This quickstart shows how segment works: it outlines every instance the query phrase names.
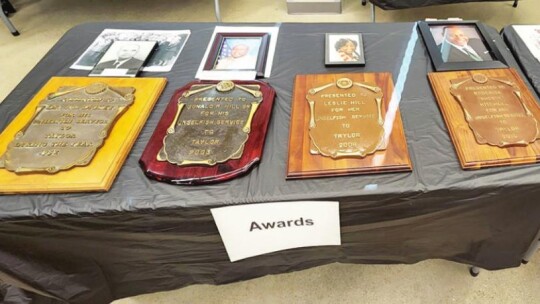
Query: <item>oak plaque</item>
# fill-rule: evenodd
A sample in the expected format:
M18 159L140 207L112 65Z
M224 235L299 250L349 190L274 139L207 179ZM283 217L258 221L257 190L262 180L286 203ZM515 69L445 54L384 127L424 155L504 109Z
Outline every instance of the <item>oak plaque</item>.
M410 171L412 168L408 153L398 106L389 104L393 88L391 73L367 73L363 74L341 74L297 75L295 83L289 142L289 150L287 179L345 175L365 173Z
M2 166L0 170L0 193L50 193L100 191L109 190L148 116L166 84L166 78L98 78L76 77L53 77L43 86L5 129L0 136L0 151Z
M442 112L463 169L477 169L488 167L534 163L540 159L540 131L539 127L540 109L535 99L517 73L512 69L498 69L494 70L479 70L456 72L430 73L429 78L440 108Z
M0 167L17 173L38 172L45 171L49 173L55 173L61 170L68 170L75 166L85 166L90 162L99 148L103 143L115 121L133 102L135 89L131 87L110 87L104 83L96 82L84 87L62 87L52 93L39 103L33 119L16 134L14 139L10 142L4 155L0 156Z

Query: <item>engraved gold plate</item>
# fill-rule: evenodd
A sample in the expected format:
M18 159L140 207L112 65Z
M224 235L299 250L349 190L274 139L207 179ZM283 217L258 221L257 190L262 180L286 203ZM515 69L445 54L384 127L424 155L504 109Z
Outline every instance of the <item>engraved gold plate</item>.
M320 87L311 88L306 96L310 111L309 134L311 142L310 154L319 154L333 158L348 157L364 157L375 152L386 148L383 124L384 120L382 113L382 103L383 93L379 87L365 83L355 82L347 78L342 78L333 83L329 83Z
M526 146L540 138L540 133L538 122L531 111L523 101L520 89L514 82L506 78L489 77L481 73L477 73L470 77L451 80L450 92L459 103L463 110L466 120L478 143L501 147L516 146Z
M85 166L91 161L97 151L102 145L116 119L133 103L135 89L131 87L110 87L103 83L93 83L83 87L62 87L40 102L33 117L27 125L18 132L9 144L5 153L0 158L0 167L16 173L25 173L42 172L55 173L62 170L68 170L75 166Z
M238 159L242 156L245 144L249 137L252 120L263 98L259 85L240 85L230 81L223 81L216 84L202 84L194 85L179 98L175 116L173 121L167 130L167 134L163 140L163 148L158 152L157 161L165 161L179 166L196 165L212 166L218 163L222 163L232 159Z

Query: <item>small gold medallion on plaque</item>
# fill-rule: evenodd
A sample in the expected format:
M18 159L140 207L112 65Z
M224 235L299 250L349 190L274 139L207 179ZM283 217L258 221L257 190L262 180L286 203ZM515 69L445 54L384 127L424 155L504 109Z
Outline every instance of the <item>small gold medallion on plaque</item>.
M450 92L459 103L463 110L466 120L478 143L501 147L516 146L525 146L537 140L540 135L538 122L527 105L522 99L522 94L518 86L510 78L494 77L489 77L480 72L468 77L451 80Z
M383 93L379 87L360 82L354 82L348 78L340 78L335 82L309 89L306 97L309 105L310 114L309 133L311 143L310 152L314 155L318 154L332 158L351 157L364 157L375 152L386 149L384 127L384 119L382 113L382 103Z
M135 89L131 87L110 87L103 83L93 83L87 86L79 87L62 87L40 102L33 117L27 125L20 130L9 144L5 153L0 158L0 167L16 173L29 173L42 172L55 173L62 170L67 170L75 166L85 166L91 161L97 151L102 145L116 119L133 103Z
M173 121L167 129L167 133L163 140L163 148L158 152L157 161L166 161L177 166L198 165L212 166L218 163L223 163L229 160L241 158L250 133L252 120L263 98L259 85L242 85L229 81L222 81L216 84L204 84L194 85L178 99L176 113Z

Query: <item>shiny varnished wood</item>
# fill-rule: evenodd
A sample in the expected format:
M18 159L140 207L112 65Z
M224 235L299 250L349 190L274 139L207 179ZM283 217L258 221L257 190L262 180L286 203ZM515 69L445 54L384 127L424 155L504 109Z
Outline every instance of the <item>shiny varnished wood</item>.
M540 116L540 109L536 100L515 70L511 69L495 69L491 70L482 70L430 73L429 79L452 140L462 168L467 169L478 169L490 167L536 163L540 160L540 140L529 139L531 131L523 132L524 140L508 144L497 144L484 139L486 130L477 130L476 138L474 132L475 124L467 121L467 114L460 104L457 98L451 92L451 82L460 79L471 78L475 75L482 74L491 77L505 80L515 84L519 92L515 94L519 95L524 108L520 112L526 112L525 108L530 112L538 124ZM502 122L500 128L509 128L506 122ZM496 125L491 128L491 132L499 132ZM469 115L478 115L473 111L469 111ZM515 98L515 96L504 94L508 98ZM500 108L516 108L509 105ZM524 128L516 123L514 127ZM513 109L510 114L517 114ZM490 138L497 134L488 135Z
M287 172L287 179L293 179L328 176L340 176L345 175L390 172L404 172L413 170L409 156L399 109L389 115L388 107L393 90L393 83L390 73L366 73L364 74L333 74L297 75L293 94L291 120L289 139L289 150ZM382 118L391 119L390 132L387 136L386 149L379 150L364 157L357 156L334 158L316 154L310 153L311 145L309 136L310 114L310 108L306 96L311 88L319 87L342 78L348 78L354 81L369 84L380 88L383 92L382 105Z
M105 191L109 190L145 122L166 84L166 78L97 78L75 77L52 77L40 90L6 128L0 136L0 156L5 152L9 143L15 136L33 117L39 103L51 93L55 92L61 87L72 86L79 87L86 86L92 83L101 82L113 87L131 87L135 89L135 97L133 102L114 124L110 130L109 134L88 165L79 167L74 167L68 170L55 173L31 173L19 174L0 168L0 193L57 193L72 192Z
M240 157L211 165L198 164L181 166L167 161L160 161L158 156L164 145L164 139L171 125L176 126L175 118L178 111L178 99L194 85L209 84L216 84L218 81L194 81L176 91L155 130L139 162L145 174L152 179L178 185L192 185L207 184L226 181L246 173L261 160L266 134L275 95L274 91L268 84L258 81L234 81L234 83L242 85L258 85L263 96L262 100L251 120L251 128Z

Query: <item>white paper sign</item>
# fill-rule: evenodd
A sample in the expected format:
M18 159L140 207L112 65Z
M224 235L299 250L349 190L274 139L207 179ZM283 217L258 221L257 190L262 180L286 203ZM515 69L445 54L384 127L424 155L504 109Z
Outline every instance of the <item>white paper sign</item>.
M221 236L231 262L267 253L294 248L316 246L341 245L339 211L339 202L302 201L304 202L281 202L234 206L210 209Z

